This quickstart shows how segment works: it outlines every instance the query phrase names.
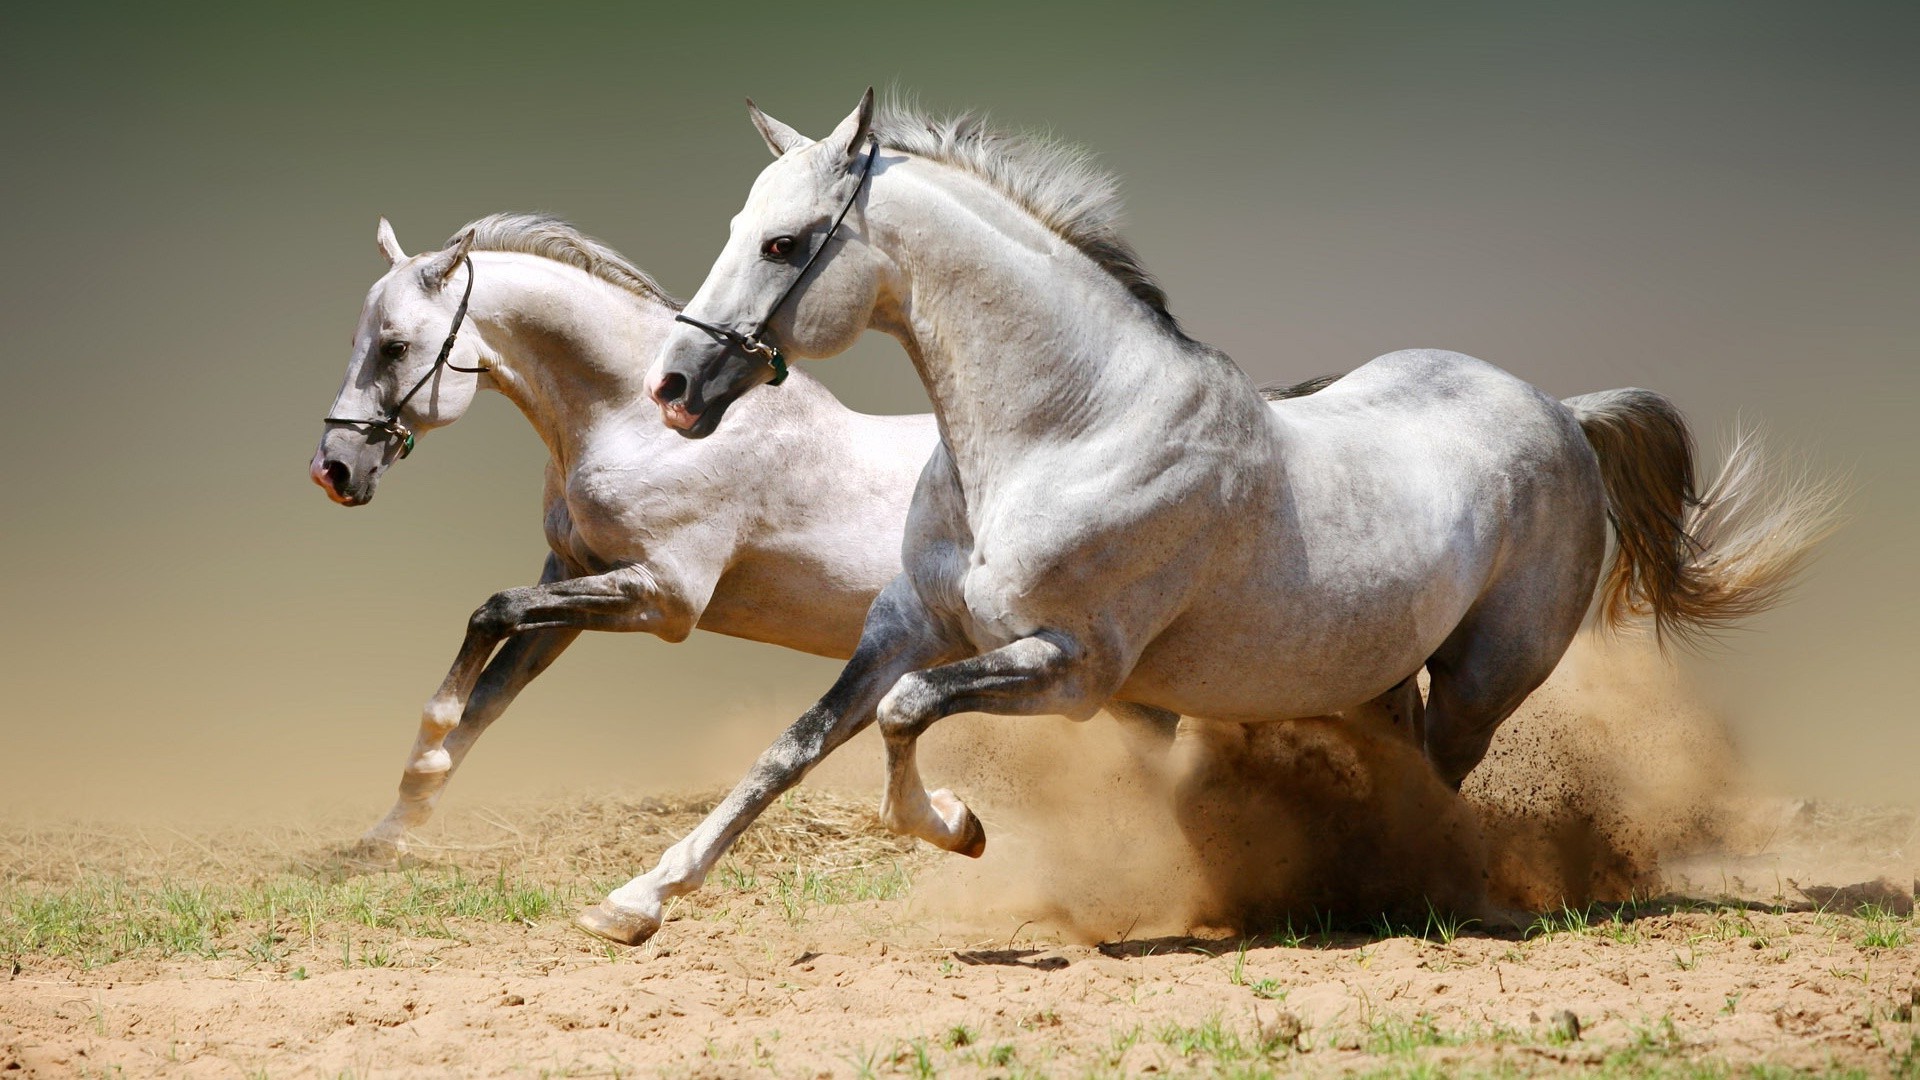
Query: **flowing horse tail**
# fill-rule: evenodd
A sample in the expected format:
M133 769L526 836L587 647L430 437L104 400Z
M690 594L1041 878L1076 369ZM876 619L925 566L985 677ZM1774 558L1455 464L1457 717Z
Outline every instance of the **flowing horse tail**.
M1704 494L1695 495L1694 441L1678 409L1664 395L1630 387L1565 400L1598 458L1617 549L1602 579L1598 619L1608 630L1628 627L1650 617L1662 645L1669 637L1689 645L1781 601L1812 557L1816 546L1839 524L1840 484L1801 477L1781 478L1777 466L1769 466L1757 436L1741 432L1722 470Z

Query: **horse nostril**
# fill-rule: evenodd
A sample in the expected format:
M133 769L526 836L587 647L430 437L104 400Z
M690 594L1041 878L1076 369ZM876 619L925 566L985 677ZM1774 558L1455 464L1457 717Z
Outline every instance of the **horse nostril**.
M348 466L343 462L329 459L323 466L323 470L327 485L331 490L341 493L351 478L351 472Z
M662 376L654 388L652 395L657 404L668 405L684 402L688 390L688 380L684 375L677 373L669 373Z

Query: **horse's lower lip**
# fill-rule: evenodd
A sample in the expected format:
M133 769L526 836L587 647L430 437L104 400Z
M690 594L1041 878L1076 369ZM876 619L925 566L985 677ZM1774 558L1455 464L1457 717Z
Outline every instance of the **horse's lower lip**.
M700 414L689 412L684 406L677 403L660 405L663 421L668 427L678 430L686 430L694 426L700 420Z
M342 493L329 484L316 479L316 484L321 487L331 501L339 505L351 507L363 505L370 500L370 496Z
M320 486L330 500L337 504L344 505L353 505L351 497L340 492L331 485L320 478L316 477L314 481L316 485Z

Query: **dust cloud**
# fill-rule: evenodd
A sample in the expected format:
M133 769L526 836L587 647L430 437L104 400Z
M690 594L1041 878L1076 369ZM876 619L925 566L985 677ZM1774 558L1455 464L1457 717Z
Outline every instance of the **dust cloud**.
M1456 795L1437 781L1412 746L1391 734L1325 718L1248 728L1182 723L1171 754L1104 715L1084 724L1030 719L958 718L926 758L929 781L952 785L982 814L990 839L979 863L947 863L921 890L923 903L954 918L989 911L1031 920L1087 941L1196 932L1376 924L1382 917L1417 931L1439 920L1497 922L1521 912L1652 895L1663 889L1663 863L1708 852L1740 833L1763 803L1744 790L1728 730L1651 647L1583 636L1551 679L1501 728L1486 759Z

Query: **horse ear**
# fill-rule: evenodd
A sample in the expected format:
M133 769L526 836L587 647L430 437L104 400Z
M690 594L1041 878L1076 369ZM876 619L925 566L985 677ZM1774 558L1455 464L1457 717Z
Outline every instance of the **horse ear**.
M444 287L469 254L475 239L475 229L469 228L460 234L451 244L422 265L420 273L427 287L435 290Z
M751 120L776 158L791 150L811 145L812 141L799 133L791 127L767 115L758 108L749 97L746 102Z
M874 90L869 86L855 109L835 130L828 138L828 142L838 148L845 159L849 162L862 150L871 127L874 105Z
M398 242L392 227L386 218L380 217L377 228L376 241L378 249L387 260L390 266L396 265L408 258Z

